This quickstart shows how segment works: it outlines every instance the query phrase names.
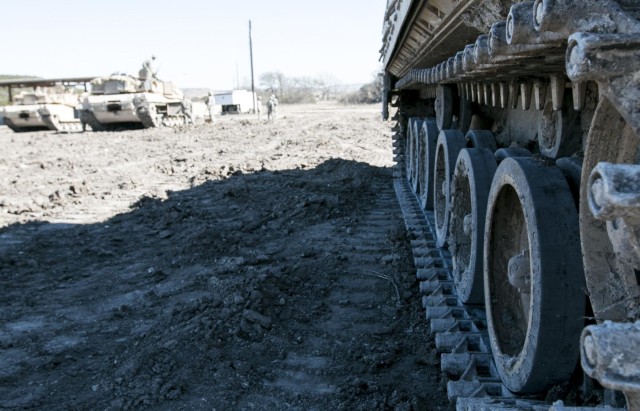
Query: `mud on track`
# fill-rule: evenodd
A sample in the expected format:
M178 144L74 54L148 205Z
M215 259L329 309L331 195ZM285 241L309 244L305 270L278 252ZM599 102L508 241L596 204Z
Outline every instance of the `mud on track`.
M400 212L393 191L390 123L379 122L378 107L345 107L320 105L284 107L274 125L247 117L221 117L216 124L178 130L165 129L64 135L46 132L15 134L0 127L0 288L0 408L79 409L398 409L449 409L437 357L424 320Z

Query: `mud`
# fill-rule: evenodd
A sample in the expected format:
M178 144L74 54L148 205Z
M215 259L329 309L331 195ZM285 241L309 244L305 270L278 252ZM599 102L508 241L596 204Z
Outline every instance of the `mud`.
M378 106L350 107L318 106L284 106L273 125L247 116L223 116L216 124L176 130L167 129L61 134L42 132L17 134L0 127L0 288L0 409L317 409L385 409L406 410L452 409L445 396L446 380L440 376L438 359L423 316L405 234L392 186L391 123L380 123Z

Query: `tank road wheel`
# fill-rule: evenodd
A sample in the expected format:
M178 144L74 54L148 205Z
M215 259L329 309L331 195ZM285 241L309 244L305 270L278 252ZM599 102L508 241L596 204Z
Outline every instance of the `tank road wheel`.
M497 146L494 135L491 131L487 130L469 130L466 135L466 146L470 148L482 148L487 149L493 153L497 150Z
M546 167L529 158L507 158L499 166L494 177L488 199L484 247L484 288L488 331L496 367L506 387L513 392L534 393L568 379L576 367L579 353L578 341L581 331L585 312L584 279L580 253L577 212L568 185L560 170L554 167Z
M454 95L452 87L447 85L437 85L435 106L437 126L439 130L451 129L453 121L453 109L454 111L453 103Z
M484 302L483 281L483 245L487 200L497 164L492 151L482 148L468 148L462 150L458 157L450 187L451 197L451 212L448 243L451 251L453 264L453 277L460 300L465 303L474 304L480 304Z
M414 193L418 194L419 182L419 169L421 161L420 154L422 150L421 145L420 131L423 120L418 118L412 118L410 121L410 134L412 150L411 164L411 172L409 175L409 179L411 187Z
M465 98L461 95L459 98L458 122L458 127L461 131L466 133L470 128L473 116L473 113L471 101Z
M539 120L537 138L539 148L542 155L551 158L556 159L562 156L567 156L579 150L581 145L581 131L579 127L575 127L577 113L573 109L573 99L570 92L565 94L565 102L562 106L562 110L553 110L553 105L551 101L547 101L545 105L541 116Z
M465 146L465 141L464 136L460 131L454 130L442 130L439 135L436 148L433 173L434 179L434 205L437 246L442 247L445 245L448 233L448 229L450 212L450 195L449 189L455 166L458 155Z
M413 150L414 150L413 145L412 130L413 118L409 118L405 132L405 148L404 159L405 177L409 182L412 174Z
M422 122L420 134L421 146L419 168L419 200L423 208L429 210L433 208L433 174L435 154L438 135L438 131L436 123L433 119L426 119Z
M640 288L638 284L640 273L640 255L638 243L640 239L640 226L638 216L639 179L640 140L608 99L603 98L597 107L588 136L583 165L580 192L580 225L586 282L596 320L633 321L640 319ZM626 169L620 166L627 163ZM600 162L613 163L607 165Z

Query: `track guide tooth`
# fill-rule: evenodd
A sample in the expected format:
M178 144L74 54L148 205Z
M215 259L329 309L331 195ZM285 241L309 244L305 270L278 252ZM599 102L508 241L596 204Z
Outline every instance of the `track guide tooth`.
M483 383L485 382L500 383L497 373L491 374L489 365L492 361L492 355L487 353L465 352L459 353L443 353L441 357L441 368L444 373L450 376L459 378L460 381L477 381ZM488 371L481 371L478 369L486 370Z
M428 268L418 269L416 276L418 280L426 280L447 281L452 281L449 270L445 268L438 268L434 267L432 268Z
M422 299L422 303L423 307L433 307L431 308L440 307L450 307L449 301L448 301L446 297L438 296L423 296Z
M430 294L431 297L440 296L440 297L455 296L456 295L452 281L444 281L442 282L438 280L428 280L420 283L420 292L423 294Z
M446 306L444 307L425 307L425 315L427 320L436 319L452 318L453 319L472 319L471 315L466 311L464 307L458 306L454 307Z
M439 352L452 352L461 343L466 340L466 343L477 346L487 345L485 341L481 341L484 336L485 338L485 333L479 332L472 332L446 331L435 334L436 347Z

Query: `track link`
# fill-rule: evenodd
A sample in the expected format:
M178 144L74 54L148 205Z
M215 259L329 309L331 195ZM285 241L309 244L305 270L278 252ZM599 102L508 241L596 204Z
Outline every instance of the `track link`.
M52 118L52 116L47 114L48 115L42 115L43 122L48 126L51 130L59 132L77 132L82 131L81 121L66 122L62 122L57 119Z

